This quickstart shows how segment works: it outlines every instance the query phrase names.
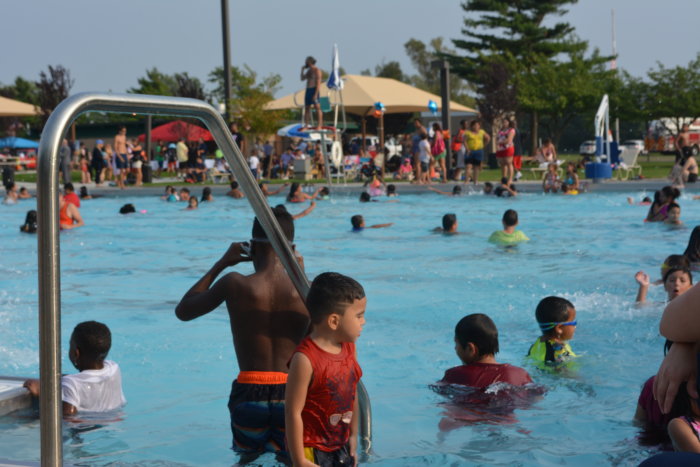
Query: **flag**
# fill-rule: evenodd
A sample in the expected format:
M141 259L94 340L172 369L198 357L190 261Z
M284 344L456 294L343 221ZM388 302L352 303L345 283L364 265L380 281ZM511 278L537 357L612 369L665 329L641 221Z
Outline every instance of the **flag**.
M341 90L343 87L343 83L340 77L340 70L338 49L337 44L334 44L332 56L332 62L330 75L328 79L327 84L328 88L334 90Z

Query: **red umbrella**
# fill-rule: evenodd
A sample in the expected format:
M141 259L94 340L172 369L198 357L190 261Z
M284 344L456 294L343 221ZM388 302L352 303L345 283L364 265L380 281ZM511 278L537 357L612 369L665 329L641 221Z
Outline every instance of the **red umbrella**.
M151 134L151 140L156 141L161 140L169 142L177 141L183 137L187 141L197 141L200 137L205 141L212 141L214 136L206 129L193 124L188 123L184 121L177 120L159 126L152 129ZM145 141L145 133L138 136L139 141Z

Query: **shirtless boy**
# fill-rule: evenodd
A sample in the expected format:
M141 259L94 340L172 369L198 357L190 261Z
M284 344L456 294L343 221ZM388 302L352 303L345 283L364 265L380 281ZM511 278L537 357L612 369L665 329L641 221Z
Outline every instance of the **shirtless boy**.
M233 383L229 400L229 408L235 449L250 461L263 452L284 452L284 402L288 362L307 331L310 321L308 312L260 224L256 218L253 225L251 242L233 242L228 250L200 280L185 294L175 311L177 317L186 322L215 310L225 300L229 315L232 335L240 373ZM294 240L294 224L291 216L283 206L277 206L272 210L289 243ZM256 272L247 276L234 272L229 272L214 283L215 279L228 267L247 261L252 261Z
M117 186L123 190L125 187L125 180L128 167L126 132L126 127L120 126L114 140L114 152L116 167L119 171L119 175L117 179Z
M319 100L320 82L321 84L322 75L320 69L316 67L316 60L310 56L306 58L305 63L301 70L301 81L306 80L305 105L305 122L306 126L310 126L311 118L311 113L312 107L315 107L318 116L317 123L317 127L320 129L323 123L323 119Z

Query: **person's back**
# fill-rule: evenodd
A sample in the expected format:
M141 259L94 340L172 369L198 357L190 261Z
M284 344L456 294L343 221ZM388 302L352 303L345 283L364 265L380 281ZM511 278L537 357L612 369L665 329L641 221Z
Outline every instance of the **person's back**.
M253 227L251 243L233 243L219 261L185 294L175 311L178 318L186 321L196 318L216 309L222 302L226 302L237 360L240 373L233 382L228 404L235 449L239 452L249 454L284 450L284 396L288 369L286 365L308 329L310 319L305 305L268 240L265 232L256 218ZM293 218L282 205L272 209L289 243L294 239ZM246 276L236 272L228 273L212 285L217 276L226 268L247 261L253 261L255 273Z
M523 242L529 241L529 238L521 231L516 229L519 222L517 211L510 209L504 212L504 214L502 218L503 230L496 231L492 233L488 240L491 243L502 245L514 245Z

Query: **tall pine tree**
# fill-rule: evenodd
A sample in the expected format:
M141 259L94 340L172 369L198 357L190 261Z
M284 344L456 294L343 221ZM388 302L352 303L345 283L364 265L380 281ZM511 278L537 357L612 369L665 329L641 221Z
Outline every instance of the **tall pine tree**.
M567 12L565 6L577 3L577 0L466 0L461 5L466 14L462 31L466 38L453 40L454 45L464 54L447 56L455 73L474 84L477 89L488 83L482 82L486 77L490 77L494 62L507 63L511 78L503 84L502 92L506 93L517 92L518 81L525 75L531 75L542 61L552 60L562 54L572 54L585 52L587 46L586 42L571 40L571 34L574 29L568 22L552 22L552 18L561 17ZM531 150L533 150L537 140L538 115L536 110L531 109ZM517 109L501 109L501 113L518 110ZM492 81L487 87L494 93L493 86ZM502 101L509 102L510 98Z

